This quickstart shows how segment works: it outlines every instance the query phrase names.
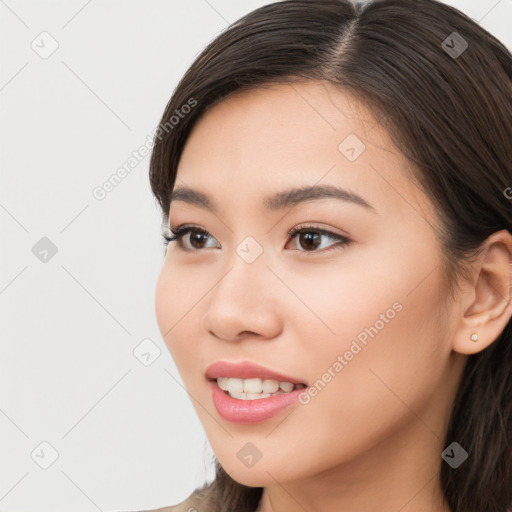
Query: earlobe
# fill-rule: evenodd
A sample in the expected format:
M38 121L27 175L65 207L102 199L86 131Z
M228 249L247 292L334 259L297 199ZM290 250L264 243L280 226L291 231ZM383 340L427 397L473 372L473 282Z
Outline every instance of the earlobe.
M471 281L463 283L460 301L460 314L453 340L453 351L469 355L480 352L493 343L499 336L508 323L512 315L512 303L510 293L512 286L512 235L505 229L492 234L482 245L482 250L472 266Z

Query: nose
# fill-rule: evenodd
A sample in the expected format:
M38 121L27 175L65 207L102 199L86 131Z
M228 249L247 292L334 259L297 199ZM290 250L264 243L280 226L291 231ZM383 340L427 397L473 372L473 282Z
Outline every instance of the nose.
M265 264L262 256L252 263L248 263L241 258L237 257L231 260L232 264L210 292L206 311L202 318L202 327L212 335L217 338L229 341L238 341L247 336L258 336L262 338L272 338L278 336L282 328L282 316L277 295L277 285L275 277Z

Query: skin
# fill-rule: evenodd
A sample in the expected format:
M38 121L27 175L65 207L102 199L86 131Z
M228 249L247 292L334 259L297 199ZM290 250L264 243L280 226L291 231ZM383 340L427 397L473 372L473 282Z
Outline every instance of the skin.
M175 189L185 185L209 194L218 206L218 212L174 200L169 211L172 228L187 222L212 234L201 242L194 233L184 236L185 250L175 242L170 243L157 283L155 299L157 322L218 460L229 475L243 485L265 487L259 511L444 512L451 510L443 500L439 479L447 422L468 354L482 350L498 337L512 314L509 298L512 245L510 233L500 230L486 241L483 252L470 268L470 278L461 281L454 297L448 296L441 270L441 249L433 227L440 225L431 201L412 179L408 161L401 155L370 111L344 90L323 82L303 82L240 92L222 101L202 116L189 137L180 161ZM224 421L215 409L204 373L208 365L217 360L252 361L292 376L311 386L349 349L354 339L397 302L403 307L366 344L307 405L298 404L259 424L241 425ZM293 187L329 183L355 192L373 206L374 210L331 198L314 200L268 213L262 203L267 195ZM350 238L348 246L322 235L318 249L302 235L290 238L287 230L306 223ZM264 251L252 264L239 257L235 249L246 236L252 236ZM352 162L337 147L350 134L355 134L367 148ZM236 455L248 441L256 445L263 457L249 469ZM478 332L478 344L470 340L471 333Z

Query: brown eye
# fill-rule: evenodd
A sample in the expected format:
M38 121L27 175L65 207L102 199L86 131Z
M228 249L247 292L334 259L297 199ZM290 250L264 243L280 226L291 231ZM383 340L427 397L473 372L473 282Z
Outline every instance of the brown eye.
M164 244L168 244L171 242L177 241L180 248L187 250L194 251L209 248L204 245L209 239L215 240L210 233L202 229L193 227L181 227L174 229L170 229L173 235L174 236L164 236ZM186 235L191 234L190 235L187 245L185 242L187 240ZM220 245L215 246L220 248Z
M310 231L299 233L298 238L300 246L304 248L309 250L313 250L317 248L321 243L321 235L317 233Z
M340 246L347 245L352 241L346 237L315 226L298 226L289 231L288 233L293 240L297 240L296 246L300 247L298 251L302 253L313 252L318 252L322 253ZM326 245L322 246L322 239L329 239L337 243L328 244L327 249L323 250Z
M207 241L208 234L207 236L204 232L191 230L190 232L189 232L191 236L190 235L189 241L192 246L197 249L199 249L203 248L202 243L203 245L206 239Z

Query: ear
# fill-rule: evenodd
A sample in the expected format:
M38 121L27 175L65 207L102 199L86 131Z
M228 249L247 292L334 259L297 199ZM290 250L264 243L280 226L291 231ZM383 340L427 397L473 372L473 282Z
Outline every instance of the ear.
M512 235L506 230L500 230L489 236L481 246L482 250L471 268L471 279L461 284L460 314L453 340L453 350L463 354L471 354L480 352L494 342L504 329L512 315L512 303L510 293L512 285ZM477 342L470 339L473 334L478 336Z

